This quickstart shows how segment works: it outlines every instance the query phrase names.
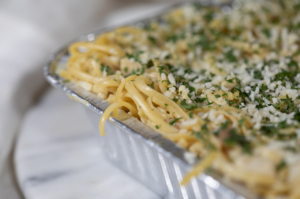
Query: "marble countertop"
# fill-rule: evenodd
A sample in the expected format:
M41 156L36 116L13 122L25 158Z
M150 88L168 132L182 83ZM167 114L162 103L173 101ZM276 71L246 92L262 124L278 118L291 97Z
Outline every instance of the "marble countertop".
M23 193L27 199L48 199L52 198L67 199L77 199L81 198L90 199L102 198L107 199L156 199L160 197L124 173L107 160L101 150L96 138L97 134L93 131L87 118L83 106L70 100L65 94L57 90L51 89L38 104L27 113L17 144L15 155L15 161L18 180Z

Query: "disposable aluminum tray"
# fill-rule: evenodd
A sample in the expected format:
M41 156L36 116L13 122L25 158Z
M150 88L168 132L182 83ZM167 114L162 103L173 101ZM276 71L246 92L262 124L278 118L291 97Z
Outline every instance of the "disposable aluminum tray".
M124 112L120 111L119 116L110 118L105 127L107 135L103 137L100 136L97 128L100 116L109 105L109 103L92 93L86 91L78 86L74 83L67 83L57 74L57 70L64 67L69 56L68 52L68 48L71 43L78 41L93 41L99 35L107 31L113 30L118 27L110 27L91 33L82 36L74 40L52 55L44 68L44 73L46 78L53 86L62 90L72 99L78 101L93 111L87 111L89 118L96 128L94 132L99 135L100 144L110 160L117 166L163 198L175 199L232 199L257 198L254 194L250 192L243 186L238 183L227 180L219 174L215 172L205 173L193 178L187 186L180 186L179 183L185 174L193 168L194 164L189 164L185 157L186 150L179 147L171 141L166 139L149 127ZM160 18L162 14L176 7L185 5L185 3L172 6L158 15L153 17L136 22L123 25L129 25L142 26L148 23L155 18Z

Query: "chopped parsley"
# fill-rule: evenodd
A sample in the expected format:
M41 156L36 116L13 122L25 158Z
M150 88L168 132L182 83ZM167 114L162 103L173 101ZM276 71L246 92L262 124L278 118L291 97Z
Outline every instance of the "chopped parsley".
M210 12L209 12L203 15L203 17L206 21L207 22L213 21L212 20L214 17L214 12L212 11Z
M272 37L271 36L270 30L266 28L265 27L262 31L263 34L268 38Z
M149 60L146 65L147 68L149 68L153 66L154 66L154 64L152 60Z
M258 79L262 80L263 78L262 73L261 75L261 71L256 70L253 72L254 78L254 79Z
M277 123L277 126L276 124L270 125L265 125L261 127L260 132L263 133L261 134L269 137L273 137L279 140L288 140L293 139L297 137L297 134L295 133L285 134L281 133L281 130L289 127L289 126L286 121L282 121L282 122Z
M244 118L240 120L239 119L238 123L240 127L243 125L246 120L246 118Z
M221 124L220 129L223 130L227 128L231 122L227 120L226 122L225 120L225 122Z
M136 52L131 54L127 53L126 52L126 56L128 59L132 59L130 58L134 59L134 61L138 62L142 64L142 63L139 57L140 55L141 54L145 52L142 51L138 51Z
M204 124L203 126L202 124L201 130L197 132L193 131L192 134L193 135L195 135L197 139L201 140L205 148L209 150L215 150L216 148L212 142L210 140L209 135L210 137L210 132L206 124Z
M293 80L295 75L297 75L292 71L287 71L282 69L282 71L281 72L276 74L274 80L275 81L289 81L293 82L295 80Z
M157 42L156 38L152 36L148 36L148 40L153 44L157 44Z
M231 78L233 79L226 79L227 82L232 83L234 82L235 78Z
M212 80L208 78L207 78L203 80L203 83L211 82Z
M173 120L168 123L173 126L176 122L180 120L182 118L177 118Z
M184 34L180 35L174 35L176 34L172 35L171 35L167 37L167 41L169 41L175 43L179 40L180 40L185 38Z
M232 63L235 62L237 62L237 58L234 54L234 53L233 49L232 49L228 50L228 51L224 53L224 56L226 60Z
M153 82L149 85L147 86L150 86L153 90L154 88L154 82Z
M183 108L187 110L193 110L197 108L198 108L197 104L193 103L191 104L187 104L185 99L181 101L179 105Z
M242 147L244 153L248 153L248 154L252 152L252 147L250 141L247 140L246 137L238 133L236 129L232 129L229 131L229 135L224 141L225 146L230 147L234 147L236 145L240 145L238 146Z
M232 100L225 99L228 105L231 106L236 102L234 101L230 101Z
M165 66L156 66L160 69L158 70L160 74L163 73L167 75L168 75L166 71L166 70Z
M104 71L108 74L106 75L109 75L113 74L113 72L110 67L101 63L100 68L101 72L105 72Z
M283 160L280 161L282 162L279 162L276 166L276 170L277 172L287 167L287 163Z

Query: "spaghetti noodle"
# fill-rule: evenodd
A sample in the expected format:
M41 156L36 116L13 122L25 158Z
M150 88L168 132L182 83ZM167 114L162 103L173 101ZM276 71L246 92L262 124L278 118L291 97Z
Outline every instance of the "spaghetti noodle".
M252 1L239 8L239 4L234 4L230 14L219 8L213 7L202 7L197 4L182 7L164 15L161 20L154 20L144 27L122 27L101 35L93 42L79 42L72 45L69 50L70 54L66 69L60 73L61 76L75 82L83 88L96 94L111 103L100 119L99 127L101 135L105 135L104 124L112 112L117 117L119 107L187 150L203 158L199 165L183 179L182 184L187 184L190 178L210 167L222 173L226 177L243 183L258 194L270 198L300 198L300 192L297 186L300 182L299 134L300 110L300 71L299 67L300 57L300 41L298 36L300 32L300 2L291 0L285 1L276 0L260 2Z

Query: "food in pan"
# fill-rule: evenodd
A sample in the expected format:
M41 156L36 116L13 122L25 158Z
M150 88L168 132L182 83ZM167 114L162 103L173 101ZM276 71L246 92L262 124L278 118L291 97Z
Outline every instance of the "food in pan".
M225 178L240 182L259 195L269 198L300 198L300 147L299 142L300 130L299 126L300 118L300 75L299 71L300 53L299 45L300 23L300 1L250 1L244 5L235 3L229 13L227 8L213 7L203 7L197 4L185 6L174 10L144 26L125 26L100 35L95 41L74 43L69 49L70 57L67 63L67 69L61 72L61 76L96 94L111 103L100 119L100 134L104 135L104 123L112 112L116 117L119 108L123 110L189 151L190 156L197 155L202 159L192 172L183 179L182 184L188 183L189 179L209 167L222 173Z

